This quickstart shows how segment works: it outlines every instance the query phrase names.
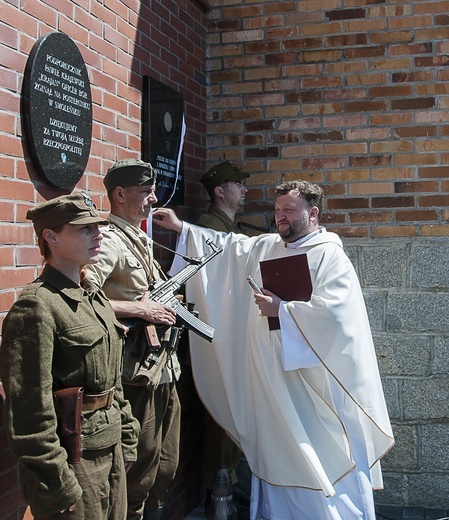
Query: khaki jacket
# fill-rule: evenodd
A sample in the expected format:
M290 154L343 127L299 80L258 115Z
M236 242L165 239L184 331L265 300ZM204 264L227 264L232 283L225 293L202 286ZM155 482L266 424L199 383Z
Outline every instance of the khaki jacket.
M228 215L219 209L211 205L208 210L208 212L200 216L197 222L199 226L213 229L217 231L226 232L243 233L243 232L238 222L233 221Z
M0 353L0 374L7 398L4 406L6 427L10 445L27 477L31 476L40 482L42 507L51 515L75 503L81 495L81 488L66 460L66 452L61 446L56 431L57 422L53 402L52 392L61 388L83 386L85 393L99 393L115 386L116 390L113 405L109 408L86 413L82 424L83 450L95 450L112 446L121 440L125 460L132 461L136 459L137 439L139 425L132 415L129 403L124 399L121 382L122 330L103 292L90 293L47 264L40 277L26 286L4 320Z
M97 289L101 288L110 300L125 301L139 301L149 289L149 283L160 278L159 271L154 265L151 239L140 229L136 228L117 216L110 214L108 218L110 222L109 226L102 228L103 239L101 245L99 263L87 266L86 281ZM165 383L179 378L180 372L180 366L176 354L172 354L172 358L163 373L161 383ZM135 255L122 238L124 234L137 250L139 256ZM144 258L146 264L150 266L152 279L148 279L147 271L139 258Z

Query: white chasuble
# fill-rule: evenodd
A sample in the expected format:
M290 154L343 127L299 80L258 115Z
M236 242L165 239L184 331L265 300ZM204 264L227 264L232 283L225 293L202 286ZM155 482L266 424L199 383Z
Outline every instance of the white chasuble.
M220 233L184 223L177 250L198 257L212 253L206 241L209 237L224 250L187 282L187 300L195 302L200 318L216 329L212 344L190 333L192 368L198 393L210 413L241 447L254 476L267 485L318 491L325 497L335 495L335 484L356 468L356 454L360 454L372 472L368 477L373 488L382 488L382 482L379 461L394 443L383 393L365 305L357 277L338 236L323 229L304 242L287 248L277 233L248 238L242 235ZM311 300L282 302L279 314L282 329L269 331L267 318L261 316L246 278L249 274L262 286L259 262L264 260L307 253L313 289ZM295 519L294 514L285 518L273 514L270 518ZM289 272L284 274L293 280L297 273Z

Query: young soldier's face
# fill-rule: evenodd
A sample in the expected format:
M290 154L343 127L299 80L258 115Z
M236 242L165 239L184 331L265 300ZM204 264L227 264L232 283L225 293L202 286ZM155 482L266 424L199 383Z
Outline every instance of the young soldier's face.
M244 182L229 181L224 183L218 187L223 198L227 206L236 210L237 211L245 206L245 197L248 190Z

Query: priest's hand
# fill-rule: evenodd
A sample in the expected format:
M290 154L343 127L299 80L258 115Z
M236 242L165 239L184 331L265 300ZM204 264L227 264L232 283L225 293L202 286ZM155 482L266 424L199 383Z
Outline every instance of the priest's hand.
M278 317L280 304L282 300L277 296L271 292L263 288L262 287L263 294L254 293L254 296L256 305L258 305L261 315L268 317Z
M177 216L173 210L168 208L158 208L153 211L152 217L153 223L157 224L165 229L176 231L177 233L181 233L182 229L182 222Z

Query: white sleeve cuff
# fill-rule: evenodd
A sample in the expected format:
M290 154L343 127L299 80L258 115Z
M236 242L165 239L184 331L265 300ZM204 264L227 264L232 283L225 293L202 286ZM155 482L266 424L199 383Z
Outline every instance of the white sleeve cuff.
M281 346L283 366L284 370L294 370L302 368L309 368L317 366L321 364L318 358L312 350L287 309L288 303L282 300L279 310L279 318L281 327L282 341L282 346Z

